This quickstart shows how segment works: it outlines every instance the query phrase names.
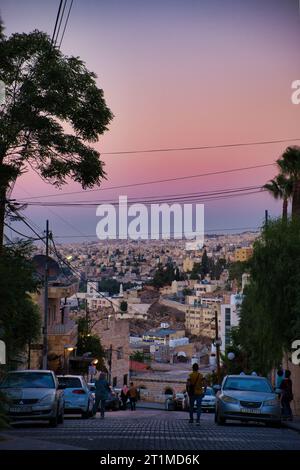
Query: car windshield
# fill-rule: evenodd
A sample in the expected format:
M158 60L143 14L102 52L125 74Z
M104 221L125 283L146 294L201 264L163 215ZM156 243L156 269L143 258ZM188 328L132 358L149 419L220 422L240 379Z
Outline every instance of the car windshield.
M82 388L82 384L80 378L76 377L58 377L58 379L59 383L64 385L66 389L67 388Z
M205 395L208 396L214 396L214 393L212 389L208 388L207 388L205 392Z
M55 385L52 374L48 373L30 372L22 372L20 373L11 373L6 376L2 382L0 386L2 388L55 388Z
M259 392L270 393L273 391L270 385L267 380L264 380L256 378L250 378L228 377L224 385L223 390L230 390Z

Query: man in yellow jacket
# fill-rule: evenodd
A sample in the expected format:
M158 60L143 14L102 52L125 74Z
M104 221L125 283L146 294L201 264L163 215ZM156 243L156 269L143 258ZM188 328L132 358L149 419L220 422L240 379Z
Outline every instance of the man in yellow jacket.
M187 392L189 396L190 414L190 418L189 422L193 424L193 419L194 405L196 401L197 407L197 419L196 421L197 425L200 425L201 407L202 400L205 393L205 380L203 376L199 371L199 367L197 363L192 365L193 372L189 374L187 381Z

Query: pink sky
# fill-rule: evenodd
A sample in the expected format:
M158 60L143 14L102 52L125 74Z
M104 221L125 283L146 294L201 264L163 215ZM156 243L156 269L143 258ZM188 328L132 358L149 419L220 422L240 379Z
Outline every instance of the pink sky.
M98 84L104 91L107 102L115 116L109 130L99 141L97 148L104 152L137 149L210 145L300 137L300 107L291 103L291 82L300 78L299 56L300 22L296 1L248 1L226 0L145 2L127 1L100 2L75 0L62 48L67 55L79 55L98 76ZM104 156L108 178L103 187L188 175L274 162L288 144L274 144L263 146L198 151ZM274 175L273 167L262 169L143 187L73 196L78 200L117 198L119 194L138 197L209 190L263 184ZM280 214L280 205L266 194L206 203L206 229L233 227L258 226L267 207L273 216ZM28 31L36 28L52 32L58 2L3 0L1 13L6 26L6 33ZM91 209L61 209L57 213L85 233L94 234L96 222L95 211ZM45 184L29 171L16 185L13 197L20 198L56 192L55 188ZM45 216L49 218L56 234L77 234L52 213L46 210L27 208L27 214L40 225L44 225ZM62 191L68 192L81 188L71 181ZM54 200L68 200L66 196Z

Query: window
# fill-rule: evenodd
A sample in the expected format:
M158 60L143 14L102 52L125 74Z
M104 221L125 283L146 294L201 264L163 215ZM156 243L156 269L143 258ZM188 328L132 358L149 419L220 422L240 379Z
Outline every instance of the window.
M124 355L123 351L123 347L118 347L117 350L117 359L123 359Z
M125 374L123 377L123 381L124 385L127 385L128 383L128 374Z
M113 387L116 387L117 385L117 377L114 377L113 380Z

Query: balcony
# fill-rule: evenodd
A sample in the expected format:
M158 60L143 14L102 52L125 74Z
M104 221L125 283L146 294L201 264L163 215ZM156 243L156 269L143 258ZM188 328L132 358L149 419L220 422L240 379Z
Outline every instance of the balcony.
M48 335L66 335L70 334L75 327L76 327L76 323L73 321L69 320L67 323L63 324L56 324L48 326Z
M77 280L74 282L69 284L57 283L50 283L48 289L48 295L49 299L52 298L60 299L63 298L70 297L76 293L77 293L79 288L79 284Z

